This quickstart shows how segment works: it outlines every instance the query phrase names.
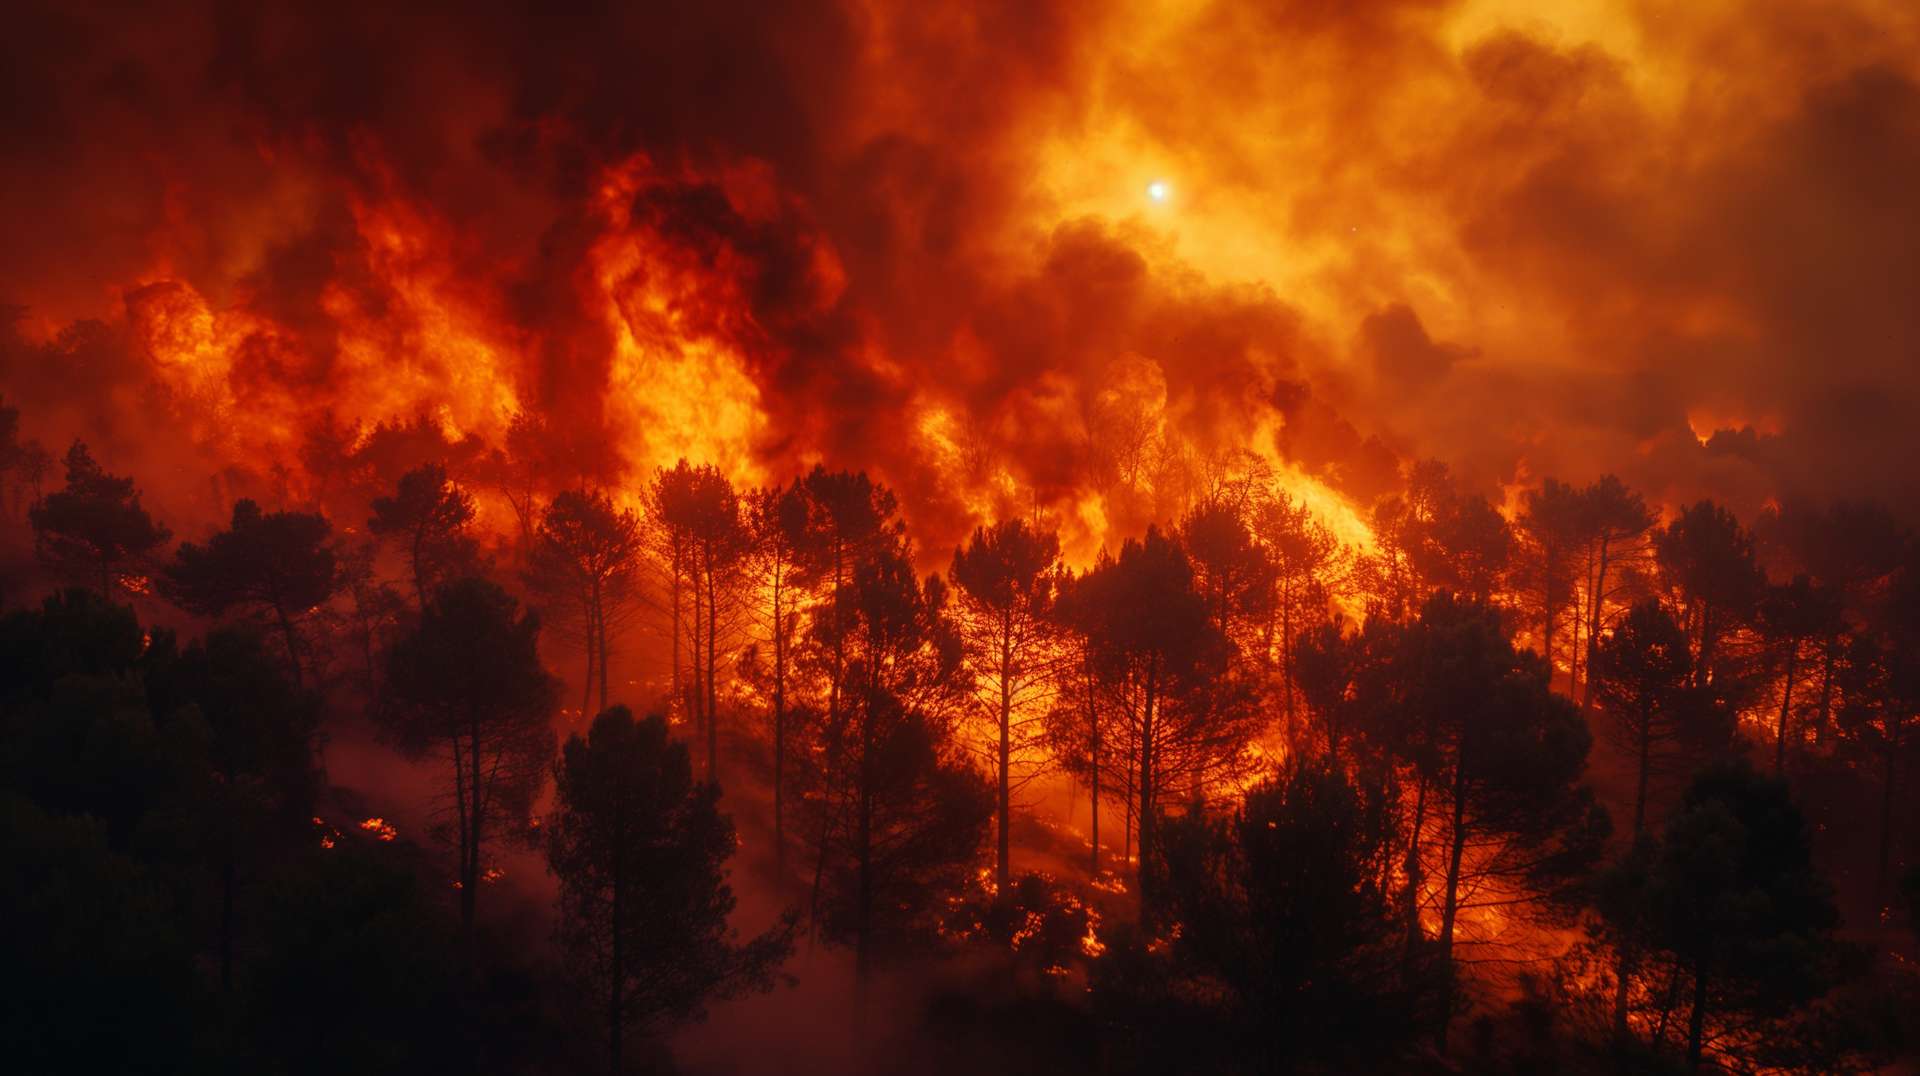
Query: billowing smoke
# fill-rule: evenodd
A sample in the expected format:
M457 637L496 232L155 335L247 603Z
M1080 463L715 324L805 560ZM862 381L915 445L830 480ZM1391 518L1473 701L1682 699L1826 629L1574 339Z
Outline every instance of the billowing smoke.
M165 510L216 516L220 497L277 483L310 498L315 437L420 418L449 438L500 442L515 412L537 412L602 470L636 475L682 454L716 461L743 482L782 477L813 461L873 470L898 489L924 548L937 554L984 516L1049 511L1078 557L1162 514L1238 452L1264 457L1320 499L1363 511L1408 459L1438 456L1487 493L1552 474L1579 482L1611 469L1661 501L1712 493L1749 512L1770 497L1866 494L1914 504L1920 284L1920 16L1899 2L1654 5L1594 2L1553 21L1518 3L1387 0L1337 6L1300 0L1266 5L707 5L359 4L16 5L8 17L0 92L0 298L15 308L0 353L0 386L49 444L80 434L136 472Z

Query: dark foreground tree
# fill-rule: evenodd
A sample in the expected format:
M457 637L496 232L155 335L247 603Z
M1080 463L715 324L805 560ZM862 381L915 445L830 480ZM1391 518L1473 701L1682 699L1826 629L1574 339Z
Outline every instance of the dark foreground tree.
M1439 1040L1444 1050L1450 1018L1457 1003L1456 945L1464 935L1463 918L1482 908L1500 908L1508 918L1567 910L1576 885L1595 863L1608 834L1608 818L1581 781L1592 738L1572 702L1550 691L1545 663L1529 651L1515 651L1502 630L1498 615L1479 603L1461 603L1443 595L1427 601L1417 622L1404 635L1387 677L1398 684L1399 705L1376 707L1375 739L1409 762L1416 781L1415 844L1424 850L1408 859L1421 878L1433 880L1438 908L1437 954L1445 973ZM1421 828L1436 827L1435 841L1421 841Z
M943 911L941 894L962 888L992 815L987 782L959 757L951 725L967 689L957 631L945 615L946 591L937 576L917 584L905 550L896 550L854 570L840 627L846 632L848 690L837 717L828 719L810 782L824 793L816 803L817 859L815 885L817 920L832 939L852 943L863 977L879 957L909 949L934 928L936 913ZM812 648L829 652L833 625L816 624Z
M1085 601L1096 665L1121 719L1119 733L1132 752L1126 756L1134 794L1132 817L1138 821L1139 882L1143 907L1151 907L1156 822L1181 795L1209 787L1238 763L1257 715L1227 664L1231 643L1215 629L1204 599L1194 588L1194 571L1182 547L1151 526L1142 541L1128 540L1117 559L1099 564L1081 580L1079 601Z
M308 831L319 783L315 752L319 720L318 700L292 683L258 636L244 629L224 627L173 656L171 635L156 635L148 661L147 690L151 711L176 725L192 721L204 754L183 820L188 824L192 849L205 864L218 904L216 935L221 987L232 988L241 891Z
M1183 926L1173 949L1180 973L1215 979L1229 990L1234 1050L1254 1072L1285 1071L1304 1063L1360 1059L1405 1043L1416 1030L1413 982L1401 968L1399 891L1393 877L1402 845L1392 787L1374 780L1358 786L1323 761L1297 763L1250 791L1240 812L1226 819L1198 812L1167 821L1162 848L1167 869L1162 888L1167 908Z
M295 684L302 683L301 643L296 625L307 614L329 601L345 583L328 542L331 528L324 515L293 512L263 513L255 501L244 499L235 503L229 528L212 535L204 546L183 542L159 581L163 595L184 610L202 616L219 617L231 609L260 612L268 616L285 646Z
M1702 773L1687 790L1681 810L1670 820L1646 880L1648 936L1692 986L1686 1053L1689 1069L1696 1069L1709 1045L1732 1049L1734 1042L1715 1043L1712 1031L1723 1028L1729 1040L1739 1039L1741 1022L1783 1016L1820 993L1829 982L1833 952L1829 934L1838 919L1827 885L1814 867L1808 829L1784 782L1756 774L1744 760L1723 763Z
M0 847L6 848L7 865L0 879L0 1053L8 1070L24 1073L103 1072L187 1073L196 1070L188 1058L199 993L189 949L163 881L154 871L109 846L107 827L91 818L48 813L11 792L0 792Z
M414 758L434 756L449 766L452 778L442 792L456 849L463 925L471 933L488 840L523 829L554 749L550 724L559 686L539 662L537 617L519 610L517 601L492 582L471 578L447 584L432 595L415 629L398 640L388 655L388 709L382 714L394 743Z
M116 596L131 576L145 574L149 558L172 536L167 528L155 522L142 506L132 479L108 474L96 463L84 444L76 440L66 455L66 487L40 498L29 513L40 558L59 575L96 588L104 597Z
M724 867L736 844L731 821L717 809L718 789L713 783L694 784L687 747L671 739L665 719L656 715L637 722L624 706L597 715L586 738L570 736L555 767L557 804L548 826L548 862L560 882L560 938L573 971L605 1005L610 1072L623 1072L623 1038L629 1030L646 1030L661 1022L699 1018L707 1000L771 986L774 971L791 949L794 918L741 945L726 923L735 903Z
M1646 863L1648 831L1648 807L1654 777L1667 775L1687 760L1725 751L1732 741L1733 719L1730 710L1717 704L1707 689L1691 686L1691 655L1686 635L1658 602L1647 600L1636 604L1595 651L1591 673L1601 708L1608 720L1604 728L1618 749L1632 760L1636 779L1631 841L1625 859L1608 872L1609 890L1631 885ZM1640 924L1628 899L1613 918L1616 953L1614 1035L1623 1042L1627 1039L1630 994L1639 968Z

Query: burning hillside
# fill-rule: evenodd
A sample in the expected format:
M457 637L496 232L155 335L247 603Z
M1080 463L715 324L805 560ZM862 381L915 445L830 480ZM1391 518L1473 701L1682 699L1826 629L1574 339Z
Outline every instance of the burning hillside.
M1631 0L924 4L245 4L193 0L150 7L29 3L9 13L0 62L0 528L0 806L28 854L22 961L94 944L72 997L137 987L179 1008L100 1037L48 1018L31 1057L112 1069L136 1042L190 1070L320 1038L315 990L340 995L352 1036L289 1065L442 1068L463 1048L530 1069L565 1066L664 1064L667 1042L712 1069L760 1070L779 1048L731 1029L859 1022L891 981L886 1042L818 1053L821 1067L905 1068L1024 1013L1035 1042L993 1036L966 1072L1021 1056L1108 1070L1695 1065L1812 1071L1887 1064L1903 1040L1865 1008L1874 991L1910 999L1920 654L1920 363L1920 17L1896 0L1651 7ZM535 1032L478 1046L417 1031L451 1018ZM718 1031L669 1038L714 1006Z

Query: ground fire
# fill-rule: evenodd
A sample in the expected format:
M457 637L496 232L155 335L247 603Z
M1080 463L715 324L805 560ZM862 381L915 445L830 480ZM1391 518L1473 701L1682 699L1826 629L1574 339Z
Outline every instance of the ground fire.
M1507 0L721 5L30 3L9 12L0 100L0 819L7 836L0 1048L20 1072L1905 1072L1920 1038L1920 424L1920 19L1890 1L1516 4Z

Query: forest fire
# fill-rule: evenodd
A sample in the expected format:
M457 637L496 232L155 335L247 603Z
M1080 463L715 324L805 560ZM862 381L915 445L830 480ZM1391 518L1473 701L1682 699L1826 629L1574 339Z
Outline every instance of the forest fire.
M7 1053L33 1071L221 1070L1294 1072L1900 1071L1920 1037L1920 469L1920 312L1920 21L1888 0L1685 5L1436 1L599 6L562 16L537 5L182 3L147 9L31 2L9 15L0 137L0 812L18 868L6 888Z

